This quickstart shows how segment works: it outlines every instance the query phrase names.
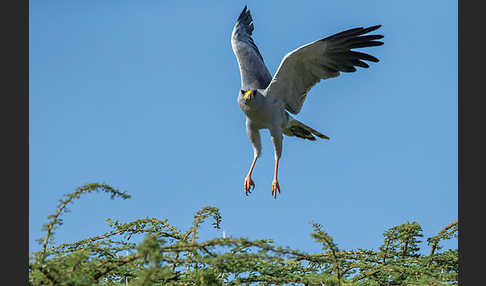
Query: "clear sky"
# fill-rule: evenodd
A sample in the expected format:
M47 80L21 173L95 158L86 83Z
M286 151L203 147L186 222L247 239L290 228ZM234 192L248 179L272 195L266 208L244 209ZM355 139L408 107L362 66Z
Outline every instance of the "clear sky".
M457 86L457 1L187 1L76 1L30 0L30 203L29 208L30 252L41 249L35 240L43 235L41 228L63 195L86 183L104 182L131 194L131 200L111 200L104 194L90 194L73 204L56 236L58 242L70 242L109 231L105 218L118 219L123 222L146 217L168 218L178 228L188 228L195 212L206 205L219 207L223 218L222 226L227 236L256 239L273 238L277 244L308 251L318 251L319 245L310 239L311 221L320 222L341 248L378 248L386 229L410 221L418 221L422 226L426 237L434 235L457 217L457 149L458 145ZM253 155L245 130L245 118L235 100L241 84L239 70L230 42L232 28L245 3L252 13L255 29L253 37L263 56L269 70L273 74L286 53L304 44L350 28L383 24L384 46L360 49L382 60L369 68L321 82L311 90L301 112L296 118L332 138L328 141L312 142L286 136L279 170L280 196L275 200L271 195L273 168L273 148L267 130L262 133L263 153L254 170L255 191L247 198L243 191L243 182ZM202 239L222 235L207 224ZM455 240L445 246L457 247Z

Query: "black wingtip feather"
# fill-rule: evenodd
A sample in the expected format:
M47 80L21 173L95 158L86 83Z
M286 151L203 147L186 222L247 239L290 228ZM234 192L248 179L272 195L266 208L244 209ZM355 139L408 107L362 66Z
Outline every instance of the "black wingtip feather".
M246 15L247 9L247 5L245 5L244 9L242 11L239 16L237 20L242 20L245 15Z
M345 43L349 43L364 42L381 39L385 37L382 35L367 35L365 36L361 36L353 37L345 41Z
M343 66L339 66L339 71L343 72L352 73L350 72L355 72L356 70L356 68L355 67L351 65L352 66L341 65Z
M251 37L254 28L252 21L253 21L250 11L251 10L248 10L246 4L244 8L242 11L239 16L236 23L245 26L246 26L246 30Z
M348 49L362 48L366 47L379 46L383 45L384 43L380 41L366 41L368 42L363 42L353 43L347 46Z
M337 39L342 38L353 35L356 33L359 33L362 29L363 31L363 27L357 27L359 28L354 28L343 31L322 39L322 41L327 40L333 40Z
M379 62L379 59L371 55L364 53L356 51L348 51L347 53L352 56L354 56L362 60L365 60L373 62Z
M369 68L369 65L366 63L362 61L358 60L352 60L350 61L353 65L358 66L364 68Z
M378 29L382 26L380 25L374 25L376 26L371 26L367 28L359 27L346 30L335 34L321 40L336 40L359 36L370 32Z
M378 29L383 25L374 25L376 26L372 26L365 29L363 29L362 34L365 34Z

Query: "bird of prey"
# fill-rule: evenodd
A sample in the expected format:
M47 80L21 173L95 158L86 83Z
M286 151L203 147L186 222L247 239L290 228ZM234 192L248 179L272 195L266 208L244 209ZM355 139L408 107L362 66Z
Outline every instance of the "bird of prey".
M378 29L381 25L372 26L367 28L360 27L347 30L299 47L284 56L273 78L264 64L263 58L252 37L254 26L250 12L246 5L238 18L232 32L231 41L233 51L237 59L241 77L241 88L238 94L237 101L239 106L246 116L246 131L254 152L254 157L247 175L244 181L244 189L246 196L256 187L251 177L254 166L261 153L260 129L269 129L274 149L275 165L272 186L272 194L275 199L280 192L280 188L277 177L279 161L282 153L282 145L283 135L291 136L311 140L316 140L315 136L324 139L330 138L290 116L289 112L294 115L299 113L310 89L322 79L334 78L339 76L341 72L356 72L355 66L366 68L370 66L362 60L373 62L378 62L377 57L351 49L383 45L383 41L376 41L384 37L380 35L363 35Z

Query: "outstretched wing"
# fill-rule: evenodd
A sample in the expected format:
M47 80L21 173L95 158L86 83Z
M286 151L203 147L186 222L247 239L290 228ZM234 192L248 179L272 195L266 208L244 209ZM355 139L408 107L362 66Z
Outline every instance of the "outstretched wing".
M241 85L243 90L254 89L263 89L267 87L272 78L264 63L263 59L251 36L254 29L250 12L245 5L245 7L238 18L233 30L231 40L232 48L238 62L241 76Z
M355 66L366 68L370 66L362 60L374 62L380 61L371 55L350 50L356 48L376 46L382 45L384 43L376 40L384 37L381 35L371 35L361 36L381 27L381 24L366 28L356 28L344 31L303 46L289 53L283 58L277 71L265 92L267 97L281 98L287 110L293 114L299 113L309 90L322 79L330 78L339 76L341 72L352 72L356 71Z

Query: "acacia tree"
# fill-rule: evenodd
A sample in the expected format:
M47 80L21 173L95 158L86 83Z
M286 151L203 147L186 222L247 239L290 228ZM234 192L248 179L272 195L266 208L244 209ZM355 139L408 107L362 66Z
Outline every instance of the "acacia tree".
M203 223L209 219L214 227L219 229L222 217L216 207L205 207L195 213L193 224L184 230L178 229L164 220L153 218L141 219L126 223L108 219L110 230L103 234L71 243L54 245L53 238L56 230L62 223L61 215L68 211L68 206L84 194L95 192L107 193L113 198L128 199L129 195L105 184L94 183L77 188L75 192L66 195L60 202L58 208L44 227L46 236L39 240L42 246L40 251L31 253L29 265L29 285L340 285L444 285L457 284L458 270L458 249L441 251L440 242L457 236L457 221L449 224L436 235L427 239L429 248L428 255L419 254L423 228L416 222L408 222L385 231L383 245L377 250L358 249L352 250L341 250L319 223L313 223L312 238L322 245L322 253L306 253L289 248L276 246L272 240L254 240L230 237L199 241L198 233ZM129 242L132 236L145 236L139 243Z

